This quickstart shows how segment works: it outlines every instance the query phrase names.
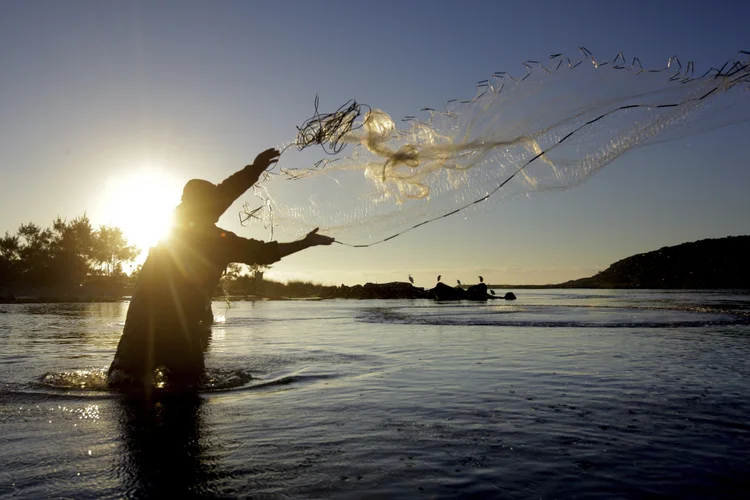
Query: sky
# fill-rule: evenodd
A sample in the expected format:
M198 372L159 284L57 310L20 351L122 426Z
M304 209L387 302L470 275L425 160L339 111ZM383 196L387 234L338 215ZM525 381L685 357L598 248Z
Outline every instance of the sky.
M149 235L146 227L131 227L136 214L154 220L167 219L187 180L200 177L216 183L250 162L262 150L288 143L311 112L315 96L336 107L352 98L384 110L396 118L415 114L424 107L440 109L449 98L473 98L476 83L496 71L523 72L523 60L543 60L551 53L577 54L581 45L602 58L638 56L645 66L661 66L674 54L705 70L750 49L747 26L750 4L719 1L604 2L338 1L33 1L2 0L0 12L0 234L29 221L48 226L57 215L71 219L85 212L95 225L114 223L141 241ZM275 263L266 276L284 281L298 279L328 284L403 281L411 274L418 286L432 287L438 274L447 282L474 283L480 274L491 284L545 284L590 276L627 256L698 239L750 234L749 162L747 152L750 124L746 122L629 152L576 188L493 205L491 209L441 220L372 248L316 247ZM237 215L247 197L239 200L218 223L244 237L266 239L269 233L261 227L241 227Z

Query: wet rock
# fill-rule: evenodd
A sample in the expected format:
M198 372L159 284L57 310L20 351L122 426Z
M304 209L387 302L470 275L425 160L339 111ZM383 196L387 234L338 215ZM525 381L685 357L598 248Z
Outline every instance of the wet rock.
M440 282L432 289L427 291L426 297L436 300L446 300L444 301L462 300L466 298L466 291L459 287L452 287Z
M471 286L466 290L466 299L474 301L486 301L490 297L487 292L487 287L484 282Z

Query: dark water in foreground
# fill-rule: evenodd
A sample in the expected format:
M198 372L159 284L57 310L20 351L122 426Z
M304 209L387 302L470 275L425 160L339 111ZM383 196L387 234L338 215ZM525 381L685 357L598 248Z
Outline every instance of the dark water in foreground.
M379 498L605 498L748 498L750 477L750 294L709 292L517 291L517 301L479 304L414 301L345 301L233 303L224 323L215 326L207 360L212 387L194 395L165 397L150 402L109 391L102 384L103 373L114 352L128 304L0 305L0 497L111 498L128 497ZM226 306L217 302L215 312L223 314Z

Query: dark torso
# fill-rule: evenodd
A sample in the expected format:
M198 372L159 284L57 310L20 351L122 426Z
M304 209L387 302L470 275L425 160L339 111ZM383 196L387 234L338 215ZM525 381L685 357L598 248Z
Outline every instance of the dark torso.
M221 230L212 225L201 228L179 228L173 231L169 238L151 250L139 277L138 284L130 304L122 337L110 371L120 370L137 377L150 376L156 367L166 367L171 373L187 375L199 373L203 370L203 353L210 326L210 309L211 297L228 262Z

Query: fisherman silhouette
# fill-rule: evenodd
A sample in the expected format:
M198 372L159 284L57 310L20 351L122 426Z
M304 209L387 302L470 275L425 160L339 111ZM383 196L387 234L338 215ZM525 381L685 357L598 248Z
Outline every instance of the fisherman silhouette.
M335 239L317 233L317 227L300 240L288 243L266 242L243 238L216 226L219 218L235 200L254 184L268 167L278 161L279 150L268 149L257 156L254 162L216 185L198 178L188 181L184 188L181 203L175 209L173 227L168 237L151 249L139 275L137 285L129 306L123 331L109 374L110 386L151 386L164 375L171 385L197 384L204 371L204 351L209 337L212 320L211 299L223 272L230 263L269 265L286 256L316 245L330 245Z

